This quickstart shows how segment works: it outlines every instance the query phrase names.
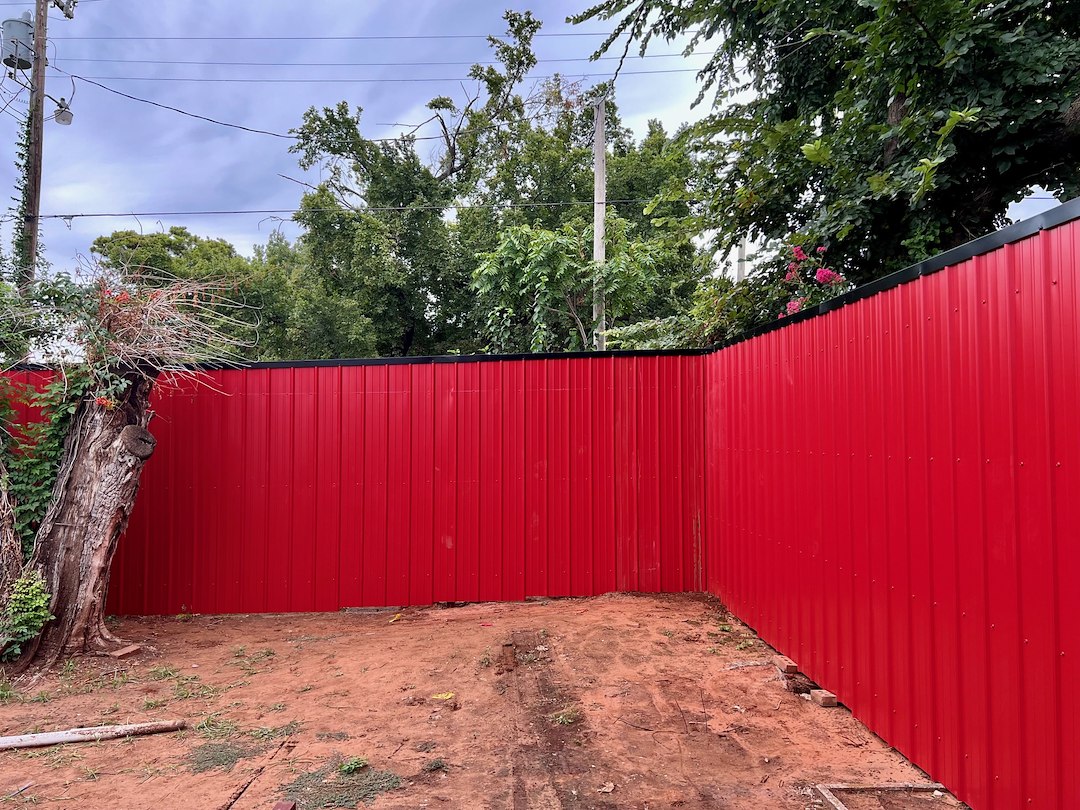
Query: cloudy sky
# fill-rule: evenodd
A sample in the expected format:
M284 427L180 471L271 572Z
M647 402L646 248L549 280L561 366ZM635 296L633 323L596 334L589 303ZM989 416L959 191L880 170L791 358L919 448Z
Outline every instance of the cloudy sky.
M73 21L51 12L47 92L55 98L72 98L72 80L61 71L92 79L125 93L230 123L284 134L299 123L305 109L345 100L364 109L362 132L372 138L400 132L398 124L421 121L425 103L435 95L462 96L461 81L471 63L491 59L485 35L504 33L504 8L531 9L545 24L536 42L537 77L559 72L572 78L587 74L586 83L601 82L614 63L585 61L600 40L601 25L574 28L563 21L584 6L584 0L497 0L399 0L392 2L253 0L81 0ZM246 253L280 224L263 214L187 216L130 213L295 209L304 189L278 175L301 176L286 139L227 128L128 99L76 79L71 127L46 121L42 215L124 213L123 217L43 220L45 255L58 269L69 265L98 235L126 228L149 231L181 223L196 233L226 238ZM689 109L695 94L694 71L707 57L681 58L679 44L659 44L650 50L659 56L628 63L620 80L617 98L628 126L640 133L651 116L673 127L699 113ZM15 146L27 96L9 76L3 81L1 107L19 93L0 119L0 186L13 187ZM32 4L0 0L3 17L17 16ZM294 236L295 227L285 222L284 231Z
M615 63L586 61L605 29L599 24L573 28L563 20L586 5L586 0L364 0L184 0L81 0L73 21L51 12L47 93L72 99L73 126L46 121L42 215L117 213L119 217L48 218L42 222L47 259L57 268L69 267L98 235L126 228L151 231L182 223L198 234L226 238L247 254L277 226L293 237L296 227L258 214L184 216L159 212L294 210L304 189L278 175L301 176L286 139L220 126L117 95L78 80L73 99L71 74L86 77L124 93L226 122L283 134L298 124L305 109L345 100L364 109L362 132L369 137L393 135L405 124L424 119L423 105L435 95L462 96L460 82L473 62L491 59L486 34L503 34L502 10L531 8L545 25L535 42L539 77L556 72L591 83L602 82ZM632 59L620 77L617 98L626 123L640 135L648 118L658 118L671 128L704 112L690 108L697 91L693 74L708 56L681 57L681 43L656 43L647 59ZM10 76L0 86L0 134L0 187L13 189L15 148L27 95ZM16 17L32 3L0 0L2 16ZM1054 202L1034 199L1016 213L1026 216Z

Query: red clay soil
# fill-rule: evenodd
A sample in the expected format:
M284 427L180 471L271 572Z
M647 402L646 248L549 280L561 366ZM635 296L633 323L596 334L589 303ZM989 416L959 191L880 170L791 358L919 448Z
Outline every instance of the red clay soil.
M27 785L14 802L93 808L268 808L291 794L283 788L312 771L298 807L335 806L332 787L343 769L372 776L375 808L817 808L809 789L816 783L926 782L926 776L885 745L842 708L824 709L786 691L766 645L706 597L614 595L588 599L360 613L122 619L113 631L144 646L133 658L76 660L0 708L0 735L108 724L186 718L188 732L0 754L0 800Z

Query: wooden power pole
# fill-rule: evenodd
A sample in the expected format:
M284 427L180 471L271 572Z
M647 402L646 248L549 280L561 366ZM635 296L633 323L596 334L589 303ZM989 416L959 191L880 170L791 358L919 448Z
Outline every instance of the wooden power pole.
M601 351L606 348L606 306L603 281L604 265L606 261L606 238L605 227L606 205L606 172L605 101L602 97L595 107L594 148L594 225L593 258L597 268L597 274L594 278L593 301L593 319L595 324L594 349Z
M29 112L29 152L27 156L26 192L24 218L25 257L27 265L19 275L19 287L24 290L35 281L39 242L44 122L45 80L47 57L47 28L49 8L54 5L62 11L67 18L72 19L77 0L35 0L34 31Z
M27 159L26 193L24 217L25 259L28 265L19 274L20 288L24 289L34 282L36 272L39 234L42 166L48 9L51 0L36 0L29 112L30 131L29 138L29 153Z

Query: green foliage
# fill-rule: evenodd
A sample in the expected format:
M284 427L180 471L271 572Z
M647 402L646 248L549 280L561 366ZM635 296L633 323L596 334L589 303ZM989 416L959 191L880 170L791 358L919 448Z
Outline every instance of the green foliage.
M618 19L602 53L623 35L639 41L643 49L654 39L670 39L692 32L690 47L717 48L702 74L702 93L715 92L714 110L686 133L686 145L698 157L691 187L662 195L660 199L692 201L687 225L700 233L713 232L715 247L726 253L745 238L766 243L799 231L811 242L828 244L834 260L857 282L867 281L1001 226L1007 206L1036 186L1070 197L1080 192L1080 71L1062 68L1080 63L1080 5L1059 0L870 0L866 2L777 0L755 3L702 2L670 3L659 0L603 0L573 20Z
M12 267L0 269L0 282L9 281L18 286L25 285L32 275L26 241L28 233L26 216L28 209L29 184L27 176L30 142L31 117L27 116L20 131L19 139L16 145L16 159L15 163L16 173L15 192L17 196L13 198L16 207L13 213L14 224L12 234Z
M595 323L592 317L593 286L599 284L606 293L608 322L614 325L640 317L642 304L665 298L660 271L665 257L664 244L655 241L645 242L632 240L629 222L612 217L609 223L611 257L602 268L591 261L592 229L579 222L568 223L554 231L523 225L504 230L496 250L481 257L481 262L474 275L474 285L480 297L480 306L487 314L484 334L495 351L537 351L583 350L591 346Z
M430 163L420 159L413 136L380 143L361 136L361 111L344 103L305 113L295 148L302 169L322 165L327 181L304 198L296 218L307 230L300 243L309 262L306 282L314 287L305 326L314 325L314 345L365 347L380 355L471 352L486 348L517 351L581 349L591 345L591 288L598 269L591 267L591 236L585 220L591 215L593 102L610 88L585 90L556 77L523 96L518 89L536 61L530 43L541 24L528 13L508 12L506 39L489 39L498 64L471 69L481 91L460 104L442 95L427 104L445 137L439 155ZM685 191L693 166L686 149L654 121L639 144L622 125L614 101L606 105L610 152L608 163L612 221L603 284L609 293L608 314L618 325L640 317L666 317L686 306L707 266L683 224L690 208L681 200L644 205L661 192ZM332 335L336 325L351 327L352 336Z
M49 611L50 595L39 572L27 569L13 584L11 593L0 619L0 660L12 660L22 652L23 645L37 637L46 623L54 618Z
M358 757L350 757L339 764L338 769L341 774L350 775L355 773L368 766L368 760Z
M70 423L81 402L92 386L91 378L77 368L67 375L56 375L42 387L15 392L9 384L6 394L9 404L17 397L23 398L40 417L28 424L15 426L8 442L0 445L0 450L8 475L7 488L15 503L15 529L22 542L24 558L29 558L37 530L51 501L53 488Z

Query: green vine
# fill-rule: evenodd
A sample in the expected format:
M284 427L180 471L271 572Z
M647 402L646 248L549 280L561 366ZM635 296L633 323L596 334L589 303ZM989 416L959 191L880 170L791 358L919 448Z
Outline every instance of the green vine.
M14 583L11 595L0 619L0 660L12 660L20 654L25 643L37 637L46 623L54 618L49 611L50 596L40 573L35 570L27 570Z
M91 387L91 380L85 376L70 374L66 376L59 375L39 390L30 390L23 393L25 400L41 413L41 420L14 427L12 438L3 449L5 465L8 473L8 489L15 502L15 527L22 543L24 557L28 559L33 549L34 537L49 505L69 425L81 402Z

